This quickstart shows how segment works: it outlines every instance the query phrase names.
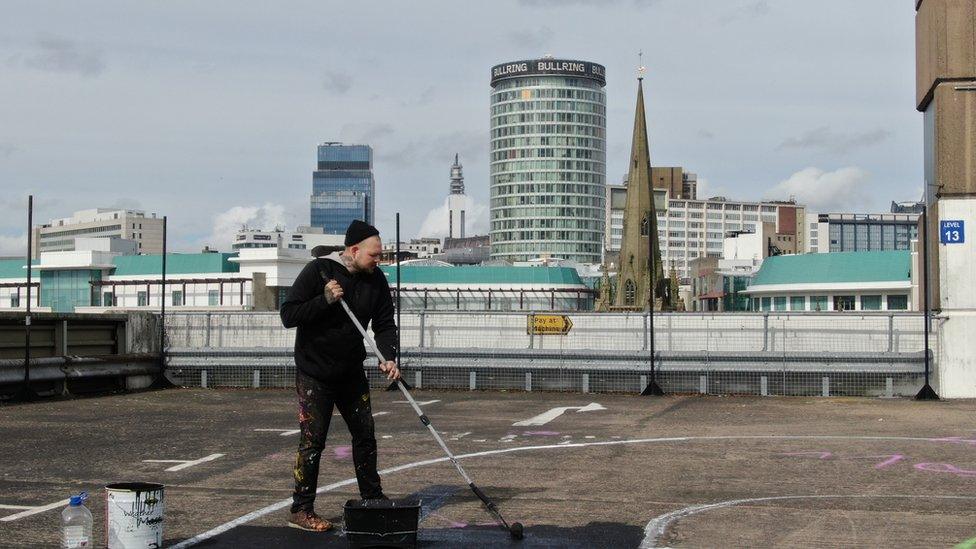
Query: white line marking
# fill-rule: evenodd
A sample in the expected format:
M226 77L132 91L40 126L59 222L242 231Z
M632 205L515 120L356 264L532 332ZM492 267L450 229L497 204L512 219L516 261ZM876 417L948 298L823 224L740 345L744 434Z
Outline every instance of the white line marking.
M569 410L576 410L576 413L593 411L606 410L606 408L597 403L591 403L585 406L577 406L557 407L529 419L513 423L513 426L539 426L544 425L559 417Z
M507 435L499 439L500 442L503 442L508 443L513 442L517 435L511 434L513 435Z
M14 509L21 510L32 509L35 507L31 506L15 505L10 505L0 504L0 509Z
M974 500L976 496L926 495L798 495L794 496L781 496L732 500L710 504L694 505L658 516L650 521L645 528L645 536L639 549L654 549L658 539L664 536L668 527L676 520L711 510L724 508L744 504L759 503L783 500L810 499L835 499L839 498L864 499L890 498L913 499L921 498L926 499L943 499Z
M381 412L376 412L371 415L374 417L390 414L389 413L388 411L387 411L379 411Z
M422 401L417 401L418 406L423 406L435 403L440 402L439 398L434 400ZM409 402L405 400L392 401L395 403L402 403L409 404Z
M574 443L563 445L520 446L456 455L456 459L474 458L515 452L550 449L579 448L595 446L609 446L652 443L713 441L720 440L857 440L890 441L946 442L935 438L913 437L837 435L730 435L728 436L696 436L618 440ZM198 544L248 522L285 508L293 504L290 497L237 518L175 545L170 549L184 549ZM384 475L448 461L446 456L401 465L381 470L379 474ZM317 495L357 483L356 478L351 478L316 489ZM483 438L474 441L485 441Z
M280 432L280 436L289 436L294 435L300 433L300 429L279 429L263 428L261 429L254 429L254 431L261 432Z
M471 434L471 432L465 432L455 435L456 436L450 438L450 440L455 441L460 439L466 436Z
M19 513L0 518L0 521L4 522L8 522L16 520L67 505L70 501L70 497L69 499L64 499L48 505L37 507L33 507Z
M214 460L224 456L226 454L215 453L196 460L159 460L157 459L143 460L143 462L154 463L177 463L181 464L165 469L168 472L172 472L181 470L198 465L202 463Z
M597 437L590 435L588 435L583 438L587 439L594 439Z
M486 439L473 439L474 442L486 442Z

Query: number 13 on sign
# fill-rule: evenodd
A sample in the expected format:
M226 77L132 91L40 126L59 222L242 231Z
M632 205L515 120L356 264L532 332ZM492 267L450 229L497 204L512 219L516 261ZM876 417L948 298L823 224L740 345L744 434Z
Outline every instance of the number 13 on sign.
M965 241L964 221L960 220L942 220L940 223L940 243L945 244L953 244L964 243Z

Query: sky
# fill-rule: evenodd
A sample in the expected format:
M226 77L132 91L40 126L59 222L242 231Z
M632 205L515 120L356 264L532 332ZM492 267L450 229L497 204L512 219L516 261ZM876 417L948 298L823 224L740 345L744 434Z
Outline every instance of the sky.
M892 200L918 200L922 186L922 119L914 107L914 11L911 3L882 0L581 0L241 2L224 0L163 2L7 0L0 31L0 255L22 255L26 249L27 195L34 194L36 223L67 216L77 210L101 207L133 208L168 216L170 249L194 253L207 245L225 250L239 227L290 229L309 222L309 198L318 142L331 141L366 143L374 147L377 227L390 239L398 211L404 239L443 232L450 170L456 152L462 162L474 231L485 233L488 223L489 68L495 64L547 55L598 62L607 68L607 181L618 184L625 177L634 113L639 51L647 71L644 82L652 165L681 167L699 175L700 197L722 195L734 200L795 199L814 211L885 212Z

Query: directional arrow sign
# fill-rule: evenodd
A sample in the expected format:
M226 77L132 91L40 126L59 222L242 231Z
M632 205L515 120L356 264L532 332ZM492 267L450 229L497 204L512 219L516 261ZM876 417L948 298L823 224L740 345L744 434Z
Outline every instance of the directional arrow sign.
M514 423L513 426L537 426L544 425L557 418L569 410L576 410L576 413L594 411L605 410L606 408L597 403L591 403L585 406L576 406L560 407L554 408L546 412L528 419Z
M527 334L545 335L549 334L564 335L568 334L573 325L568 316L562 315L536 315L534 314L527 317Z

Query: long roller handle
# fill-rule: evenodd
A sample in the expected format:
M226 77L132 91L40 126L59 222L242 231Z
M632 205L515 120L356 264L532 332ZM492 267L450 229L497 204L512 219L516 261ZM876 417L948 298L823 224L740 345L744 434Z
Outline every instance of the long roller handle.
M395 380L398 387L421 420L447 455L459 473L493 516L497 518L507 530L511 528L502 516L493 502L477 487L432 425L429 419L424 413L400 380ZM375 342L368 334L358 319L352 312L345 300L340 299L341 305L366 342L369 344L375 355L381 362L387 362L379 350Z
M461 466L454 455L440 436L433 427L429 419L424 413L400 380L396 380L398 387L421 420L458 470L461 475L470 486L474 483ZM352 312L345 300L340 299L340 303L349 317L362 335L365 341L369 344L375 355L382 362L386 362L386 360L378 348L374 341L368 334L356 316Z

